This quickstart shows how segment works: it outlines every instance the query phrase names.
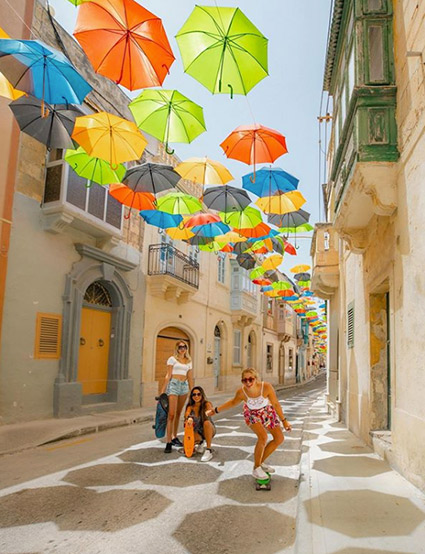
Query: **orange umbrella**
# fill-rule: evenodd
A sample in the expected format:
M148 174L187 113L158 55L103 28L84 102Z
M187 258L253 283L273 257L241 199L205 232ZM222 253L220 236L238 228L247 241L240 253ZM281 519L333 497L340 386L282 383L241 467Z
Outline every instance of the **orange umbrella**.
M161 86L171 66L175 59L160 18L150 12L133 0L93 0L82 4L79 9L74 35L82 47L97 73L101 74L131 90L147 87Z
M270 233L271 229L268 225L264 223L261 223L252 228L244 228L238 229L238 233L243 236L247 238L257 238L268 235Z
M255 165L259 163L272 163L279 157L288 152L285 137L277 131L255 123L254 125L242 126L237 127L220 145L227 157L241 161L249 165L254 165L254 182L255 180Z
M120 183L118 184L111 184L109 187L109 194L121 203L131 208L138 210L156 210L154 203L156 197L150 193L136 192L126 185ZM128 214L125 218L128 219L130 216L130 209Z

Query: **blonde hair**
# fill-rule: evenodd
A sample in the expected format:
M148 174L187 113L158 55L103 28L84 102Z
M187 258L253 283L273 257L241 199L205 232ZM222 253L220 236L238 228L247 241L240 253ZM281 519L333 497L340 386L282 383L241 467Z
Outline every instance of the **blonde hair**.
M245 369L241 372L241 378L243 378L245 374L249 373L253 375L258 381L260 377L258 373L255 369L250 367Z
M192 359L189 352L189 347L187 343L183 340L180 340L176 342L174 352L174 356L177 360L177 357L179 353L178 346L182 344L184 344L186 347L186 351L184 356L187 361L191 363Z

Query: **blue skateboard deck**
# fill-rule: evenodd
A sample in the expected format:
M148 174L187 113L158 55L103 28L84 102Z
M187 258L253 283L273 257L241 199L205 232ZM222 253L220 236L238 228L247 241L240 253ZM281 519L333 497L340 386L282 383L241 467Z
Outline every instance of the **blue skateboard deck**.
M167 394L163 393L158 397L154 398L158 401L156 411L155 419L155 423L153 427L155 431L155 436L158 438L163 438L165 435L167 425L168 413L168 398Z

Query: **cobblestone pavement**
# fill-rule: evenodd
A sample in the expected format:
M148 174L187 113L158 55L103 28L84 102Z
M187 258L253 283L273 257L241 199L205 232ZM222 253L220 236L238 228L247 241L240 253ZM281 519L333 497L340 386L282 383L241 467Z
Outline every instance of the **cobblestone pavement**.
M240 407L215 418L217 434L213 442L214 456L210 462L202 463L198 454L187 460L183 454L175 450L168 456L163 453L164 444L157 440L144 441L111 455L62 471L56 472L0 491L0 552L11 554L54 553L73 554L77 552L111 554L131 553L150 554L189 553L218 554L242 552L246 554L292 552L294 546L304 418L314 402L323 392L324 380L320 379L301 388L286 391L279 396L286 415L294 430L286 435L284 443L269 459L276 469L270 491L256 491L251 476L255 438L244 423ZM314 423L309 422L309 432L313 431ZM31 464L31 452L27 461Z

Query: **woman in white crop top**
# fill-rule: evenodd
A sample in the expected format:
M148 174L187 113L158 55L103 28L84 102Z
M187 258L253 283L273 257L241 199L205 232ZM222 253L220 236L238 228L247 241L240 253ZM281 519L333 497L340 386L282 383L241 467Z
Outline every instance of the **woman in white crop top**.
M180 340L176 342L174 355L167 360L167 374L161 392L167 392L169 400L169 407L167 425L167 441L164 453L171 453L173 446L184 446L177 436L181 414L189 391L193 388L192 361L188 351L188 345L183 341Z
M246 423L254 432L257 436L257 441L254 452L254 465L253 476L257 479L264 479L268 477L267 473L274 473L274 469L264 462L284 440L281 423L287 432L292 430L291 426L285 417L273 387L270 383L259 381L259 376L255 369L249 368L243 371L241 377L242 387L237 390L234 398L217 407L206 412L209 417L235 406L244 400L244 418ZM268 441L268 432L272 433L272 440Z

